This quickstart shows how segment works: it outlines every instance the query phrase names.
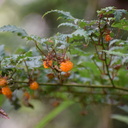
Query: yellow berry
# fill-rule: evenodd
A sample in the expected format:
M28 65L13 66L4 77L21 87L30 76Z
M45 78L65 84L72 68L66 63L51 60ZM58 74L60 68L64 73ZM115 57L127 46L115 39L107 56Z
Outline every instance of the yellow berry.
M30 89L35 90L37 90L39 88L39 84L35 81L30 84Z
M68 61L63 62L60 64L60 68L63 72L67 72L71 70L73 67L73 63L71 61L67 60Z

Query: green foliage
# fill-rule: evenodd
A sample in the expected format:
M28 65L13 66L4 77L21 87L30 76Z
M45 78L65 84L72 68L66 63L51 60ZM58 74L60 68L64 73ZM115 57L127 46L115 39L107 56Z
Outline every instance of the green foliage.
M50 10L52 11L47 11L43 16L43 17L50 13L56 12L57 13L58 13L62 15L58 18L62 18L70 20L76 19L68 12L67 12L60 10Z
M120 31L125 33L127 30L127 23L126 15L128 14L126 10L119 10L114 7L108 7L102 9L98 11L98 19L96 20L87 21L83 19L79 19L72 16L69 12L65 12L60 10L52 10L45 13L43 17L51 13L59 13L60 15L59 19L61 18L63 22L58 25L58 27L66 27L70 30L69 33L57 33L52 36L48 38L42 38L35 35L29 35L22 29L18 27L10 25L4 26L0 28L0 32L10 32L15 33L23 38L33 46L30 48L26 47L27 45L21 48L17 49L16 53L9 55L7 53L4 49L4 45L0 45L0 56L1 54L0 63L0 74L1 78L7 78L7 82L9 87L14 91L19 89L23 92L29 91L32 93L36 90L35 96L37 99L48 98L54 98L58 99L62 101L68 99L78 102L84 106L88 104L95 103L105 103L112 104L114 103L109 101L116 101L115 104L120 104L120 97L123 97L123 94L127 94L128 90L127 85L127 81L128 55L127 57L128 40L122 38ZM35 90L31 90L30 85L33 81L37 81L39 84L39 89ZM66 68L70 70L66 72L63 69L62 62L66 62L70 61L70 64L66 65ZM46 123L54 117L58 112L57 113L49 116L41 125ZM14 106L18 104L11 100L11 101ZM73 69L71 66L71 62L74 63ZM106 95L103 97L100 95Z
M2 60L5 55L4 49L4 45L0 45L0 62Z
M128 19L127 21L124 17L124 19L122 19L118 22L113 23L112 26L113 27L119 28L120 29L127 30L128 32Z
M21 28L17 27L13 25L7 25L5 26L4 26L0 28L0 32L10 32L18 34L17 35L22 37L23 38L27 36L27 34L25 30Z

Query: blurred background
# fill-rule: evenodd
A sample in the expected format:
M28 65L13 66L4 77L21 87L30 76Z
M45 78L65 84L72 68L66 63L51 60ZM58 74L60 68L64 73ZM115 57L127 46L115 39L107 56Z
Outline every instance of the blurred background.
M24 28L28 34L33 35L37 35L43 37L48 37L61 30L58 30L57 27L60 21L56 19L58 18L56 14L50 14L46 16L46 17L42 19L42 15L47 11L56 9L61 10L68 11L75 17L79 18L83 18L87 20L96 19L96 10L104 7L111 6L116 6L117 8L124 9L128 10L128 0L71 0L0 0L0 27L10 24L11 25L15 25ZM58 116L45 127L46 128L103 128L124 128L128 127L128 125L121 122L118 122L110 118L112 113L122 113L128 115L124 111L117 108L106 105L91 105L86 108L82 108L79 104L73 104L67 109ZM11 119L8 120L0 118L0 128L34 128L35 125L53 109L52 101L46 102L42 100L42 102L34 100L31 101L34 106L34 109L23 107L18 110L14 110L9 101L2 96L1 107L5 109ZM22 39L12 34L8 33L0 33L0 44L5 44L5 48L8 53L14 53L17 47L25 46L26 42Z

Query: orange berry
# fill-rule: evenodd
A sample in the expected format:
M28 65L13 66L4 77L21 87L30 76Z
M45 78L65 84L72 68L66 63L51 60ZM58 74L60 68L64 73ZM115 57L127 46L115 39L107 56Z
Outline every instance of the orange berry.
M63 76L67 78L71 75L69 72L66 72Z
M60 68L63 72L67 72L71 70L73 67L73 63L71 61L67 60L68 61L63 62L60 64Z
M105 37L105 41L107 41L107 42L111 40L112 40L111 36L107 34Z
M56 76L52 73L48 73L50 74L47 74L47 77L50 79L52 79Z
M37 90L39 88L39 84L35 81L30 84L30 89L35 90Z
M43 64L44 68L48 68L53 65L51 64L53 63L52 60L46 60L48 61L43 61Z
M7 82L6 78L0 78L0 86L4 86L8 83Z
M3 87L2 90L2 94L8 97L9 98L13 97L12 96L12 93L11 89L7 86L5 87Z
M58 101L54 101L52 104L53 107L56 107L60 105L60 102Z
M30 98L30 94L28 92L24 92L24 95L23 96L25 100L29 100Z
M54 41L49 39L48 42L53 43L54 43Z

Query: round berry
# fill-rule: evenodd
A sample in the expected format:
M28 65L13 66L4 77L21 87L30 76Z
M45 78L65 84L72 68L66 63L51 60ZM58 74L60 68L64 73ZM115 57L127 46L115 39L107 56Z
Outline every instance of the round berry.
M9 98L13 97L12 96L12 93L11 89L7 86L5 87L3 87L2 90L2 94L8 97Z
M8 83L7 82L6 78L0 78L0 86L4 86Z
M30 84L30 89L35 90L37 90L39 88L39 84L35 81Z
M44 68L48 68L51 67L53 62L51 61L53 60L46 60L48 61L43 61L43 64Z
M67 60L68 61L63 62L60 64L60 68L63 72L67 72L71 70L73 67L73 63L71 61Z
M23 96L25 100L29 100L30 98L30 94L28 92L24 92L24 95Z
M107 42L113 39L111 37L108 33L105 37L105 41L107 41Z
M52 73L48 73L50 74L47 74L47 77L50 79L52 79L56 76Z
M58 101L54 101L52 104L53 107L56 107L60 105L60 102Z

